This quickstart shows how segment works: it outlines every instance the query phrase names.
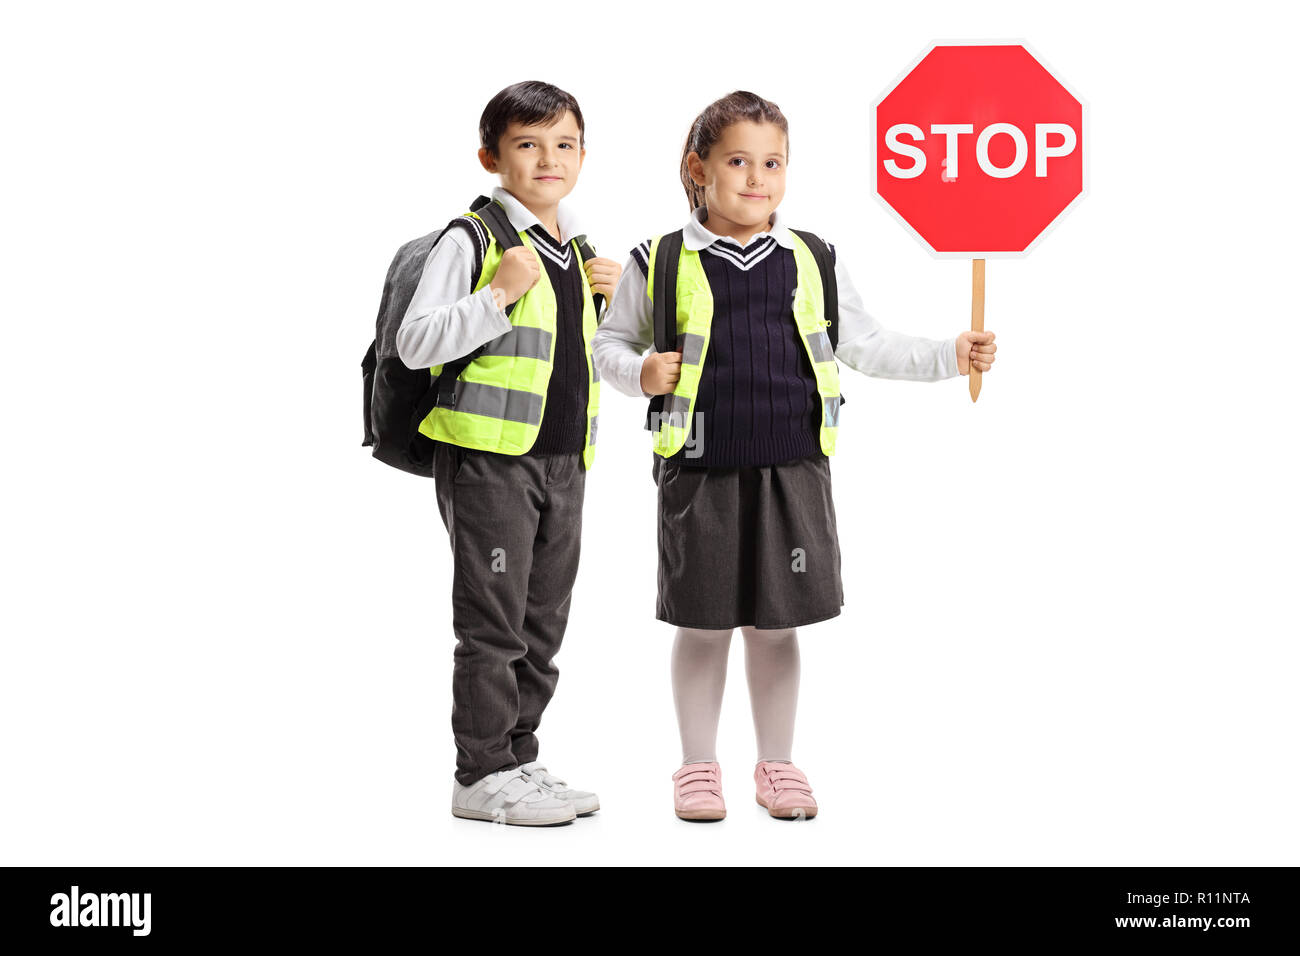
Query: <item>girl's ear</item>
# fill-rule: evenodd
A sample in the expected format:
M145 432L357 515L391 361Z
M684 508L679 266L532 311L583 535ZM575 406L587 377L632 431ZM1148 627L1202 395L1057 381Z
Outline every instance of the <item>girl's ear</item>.
M481 147L478 151L478 158L484 169L490 173L497 173L497 164L495 159L486 147Z
M698 185L702 187L706 185L704 168L703 163L697 152L691 151L687 156L686 161L689 174L694 182Z

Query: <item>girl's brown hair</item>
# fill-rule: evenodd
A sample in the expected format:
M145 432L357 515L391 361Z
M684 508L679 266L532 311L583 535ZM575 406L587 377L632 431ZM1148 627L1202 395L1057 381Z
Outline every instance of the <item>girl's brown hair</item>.
M745 121L774 123L786 136L788 157L788 123L777 105L750 92L737 90L710 104L696 118L686 138L681 161L680 176L692 211L704 204L704 189L692 180L687 163L688 154L695 151L703 160L726 129L737 122Z

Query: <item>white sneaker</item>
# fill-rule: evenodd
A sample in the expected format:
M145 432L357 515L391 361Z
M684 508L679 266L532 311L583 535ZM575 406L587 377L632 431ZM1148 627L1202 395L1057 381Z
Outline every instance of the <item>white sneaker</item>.
M541 826L568 822L575 819L576 813L572 804L541 789L525 775L521 768L494 772L468 786L454 782L452 812L457 817L490 821L505 824Z
M572 804L578 816L587 815L600 809L597 794L569 788L565 781L547 772L547 768L535 760L518 767L529 779L543 791Z

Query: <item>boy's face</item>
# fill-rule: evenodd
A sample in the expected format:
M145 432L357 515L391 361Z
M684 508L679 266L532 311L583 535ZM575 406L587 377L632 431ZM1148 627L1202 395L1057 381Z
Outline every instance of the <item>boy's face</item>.
M743 121L731 124L710 150L707 159L701 159L694 152L688 155L688 168L695 182L703 186L709 213L746 227L766 227L772 213L782 201L785 192L787 146L786 135L774 124Z
M479 150L480 161L486 170L500 175L502 186L528 207L552 208L574 188L586 151L580 147L580 130L572 112L566 111L551 125L522 125L511 121L499 141L495 158L484 147Z

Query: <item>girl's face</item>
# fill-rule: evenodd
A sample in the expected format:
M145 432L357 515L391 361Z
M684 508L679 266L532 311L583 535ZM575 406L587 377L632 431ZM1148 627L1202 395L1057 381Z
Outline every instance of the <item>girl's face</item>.
M687 157L688 170L696 183L704 187L705 199L710 218L717 216L739 226L766 228L772 213L780 203L785 192L787 144L786 134L773 124L742 121L728 126L703 160L693 151Z
M502 186L529 208L552 208L574 188L586 152L580 145L580 131L574 113L566 112L550 126L536 125L525 126L511 121L500 138L495 158L485 149L479 149L479 158L485 169L500 176Z

